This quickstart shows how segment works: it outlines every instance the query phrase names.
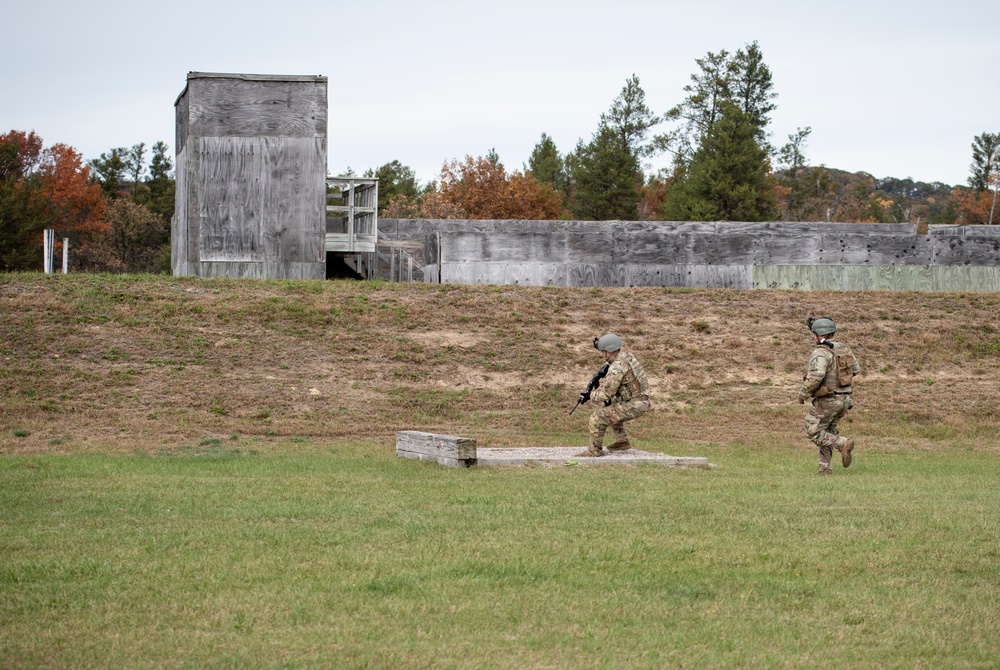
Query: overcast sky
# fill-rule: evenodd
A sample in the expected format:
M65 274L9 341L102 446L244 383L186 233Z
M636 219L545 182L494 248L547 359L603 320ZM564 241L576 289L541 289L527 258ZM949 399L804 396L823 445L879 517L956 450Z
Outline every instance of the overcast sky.
M772 114L772 143L780 145L800 126L813 128L805 153L810 164L951 185L967 183L973 136L1000 131L1000 3L994 0L823 2L673 0L604 2L549 0L481 3L470 0L219 2L214 1L131 2L34 0L8 3L2 12L6 28L0 44L0 132L35 130L45 142L73 145L88 161L113 147L164 141L174 150L174 105L189 71L329 76L329 173L340 174L349 166L359 173L396 159L414 169L421 183L437 178L443 162L496 150L507 169L521 169L544 131L564 154L594 134L599 120L632 74L638 75L651 111L659 115L682 100L697 58L725 49L732 52L756 40L771 71L778 109ZM664 167L670 160L660 156L650 167Z

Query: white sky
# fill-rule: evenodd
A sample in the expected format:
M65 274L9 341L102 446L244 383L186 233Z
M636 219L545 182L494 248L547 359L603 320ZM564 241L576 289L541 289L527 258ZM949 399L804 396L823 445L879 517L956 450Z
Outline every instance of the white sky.
M798 127L813 127L805 153L810 164L929 182L966 184L974 135L1000 131L1000 3L994 0L829 2L712 0L524 1L481 3L468 0L221 2L215 0L159 2L23 0L3 9L4 34L0 47L0 132L35 130L46 144L71 144L89 160L114 147L163 141L175 150L174 104L189 71L329 76L329 173L340 174L349 166L359 173L396 159L413 168L422 183L438 178L442 162L495 149L508 169L521 169L544 131L564 154L594 134L599 119L633 73L638 76L651 110L659 115L682 100L697 58L724 49L732 52L756 40L772 73L778 108L772 115L772 143L781 146ZM661 156L652 167L670 162Z

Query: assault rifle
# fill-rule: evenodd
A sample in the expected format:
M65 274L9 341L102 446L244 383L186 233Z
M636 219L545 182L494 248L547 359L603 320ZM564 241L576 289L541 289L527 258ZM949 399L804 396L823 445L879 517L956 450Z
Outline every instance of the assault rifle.
M576 404L569 414L571 415L579 405L588 402L593 391L599 387L601 379L605 377L611 364L607 361L594 375L588 384L584 392L581 393Z

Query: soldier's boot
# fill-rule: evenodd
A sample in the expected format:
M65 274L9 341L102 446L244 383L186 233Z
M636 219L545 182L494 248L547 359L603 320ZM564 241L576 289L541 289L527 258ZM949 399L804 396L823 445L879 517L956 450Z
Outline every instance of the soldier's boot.
M588 449L576 455L577 458L598 457L604 456L604 453L600 438L592 438L591 443Z
M842 464L844 468L849 467L852 461L852 453L855 443L853 439L847 438L838 448L841 453L842 459Z
M601 457L605 455L603 449L600 451L593 450L592 448L588 448L588 449L577 454L574 457L578 458Z
M823 453L827 450L822 450L820 454L818 475L832 475L833 471L829 453Z
M627 437L626 438L617 440L607 448L609 452L618 452L625 451L631 448L631 444Z

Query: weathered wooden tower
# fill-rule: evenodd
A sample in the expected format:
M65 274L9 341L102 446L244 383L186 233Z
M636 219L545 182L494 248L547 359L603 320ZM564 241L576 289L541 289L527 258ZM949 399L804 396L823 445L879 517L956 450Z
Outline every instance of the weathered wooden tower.
M172 264L174 276L217 276L304 279L324 279L326 270L327 77L317 76L254 75L189 72L185 89L176 100L176 187L175 214L172 225Z

